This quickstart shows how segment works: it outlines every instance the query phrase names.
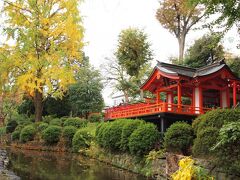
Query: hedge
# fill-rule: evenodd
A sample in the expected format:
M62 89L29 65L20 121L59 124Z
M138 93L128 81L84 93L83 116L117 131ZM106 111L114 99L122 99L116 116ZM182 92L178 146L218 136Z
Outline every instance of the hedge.
M198 132L208 127L214 127L218 129L220 129L223 125L225 123L231 122L235 122L239 120L240 118L240 108L236 108L238 109L218 109L210 111L207 112L207 113L200 116L193 121L193 128L196 135L197 135Z
M37 128L38 131L41 132L47 128L49 126L48 123L42 122L40 122Z
M100 122L103 118L101 114L91 114L88 119L90 122Z
M25 126L21 131L20 136L20 141L25 143L26 142L33 140L36 133L36 130L33 125L29 125Z
M143 155L150 151L150 150L154 148L154 145L158 142L159 138L159 133L156 126L154 124L150 123L145 123L147 124L143 124L139 125L137 129L133 132L129 138L129 144L128 142L129 149L131 154L136 155Z
M6 133L10 133L14 132L15 128L19 125L18 124L16 120L9 120L11 121L7 122L6 127Z
M120 149L123 151L127 151L129 150L128 146L129 140L129 138L134 131L134 130L138 128L138 126L144 123L144 121L140 120L128 120L123 126L122 130L121 139Z
M193 154L196 156L202 156L202 157L211 155L213 153L210 149L214 146L217 140L218 134L219 129L212 127L207 127L198 133L197 137L194 141L193 150Z
M188 124L184 122L177 122L173 124L167 129L167 130L165 134L164 141L164 145L167 151L181 153L185 155L188 154L188 151L190 147L193 143L194 135L192 127Z
M81 119L81 118L76 117L74 118L69 118L64 121L63 126L73 126L77 128L82 128L87 126L87 121L85 119Z
M11 135L12 142L13 141L18 141L20 138L20 134L21 132L17 130L15 130Z
M51 125L49 126L44 130L43 130L42 134L42 138L45 142L47 144L51 144L49 145L57 143L59 141L61 134L61 128L62 127L58 126Z
M63 136L68 142L69 143L71 144L72 140L73 137L77 130L77 128L73 126L65 126L63 129Z
M91 134L87 129L83 128L84 129L79 129L75 134L72 140L72 144L73 150L74 152L78 152L81 148L86 148L90 147L90 145L92 138L93 138Z

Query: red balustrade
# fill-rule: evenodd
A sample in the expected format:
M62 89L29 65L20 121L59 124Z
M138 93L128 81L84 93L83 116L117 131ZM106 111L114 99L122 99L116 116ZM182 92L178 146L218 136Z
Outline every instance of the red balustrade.
M164 102L160 103L155 104L157 103L152 104L146 103L142 103L130 105L123 105L115 107L110 108L105 111L105 118L106 120L122 118L140 117L143 116L152 115L164 112L168 112L177 114L196 115L202 114L209 110L212 110L209 108L204 108L194 107L190 105L183 105L179 106L178 104L172 104Z

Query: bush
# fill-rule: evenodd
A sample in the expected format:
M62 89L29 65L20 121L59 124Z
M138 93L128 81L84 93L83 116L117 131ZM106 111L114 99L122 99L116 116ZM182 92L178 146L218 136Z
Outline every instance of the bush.
M42 122L40 122L37 128L38 131L41 132L47 128L49 126L48 123Z
M136 155L141 155L145 154L150 151L159 139L159 133L156 126L154 124L150 123L145 123L147 124L143 124L139 125L137 129L133 132L129 138L129 143L128 143L131 154Z
M11 134L11 137L12 141L18 141L20 138L20 131L16 130Z
M193 154L196 156L208 156L213 153L209 150L215 145L216 142L219 130L216 128L212 127L208 127L199 132L196 139L194 141L193 150Z
M104 132L106 127L108 126L109 122L104 122L106 123L101 123L97 126L96 131L96 140L98 144L102 147L104 146L104 142L103 138Z
M208 127L214 127L218 129L220 129L223 125L225 123L231 122L235 122L239 120L240 118L240 109L238 108L236 109L218 109L210 111L207 112L207 113L200 116L193 121L193 128L196 135L198 134L198 132Z
M72 142L72 139L77 130L77 128L73 126L65 126L63 129L63 136L68 142Z
M20 136L20 141L22 142L26 142L30 141L34 139L34 134L35 136L36 131L33 125L29 125L25 126L21 131Z
M167 130L165 134L164 141L164 145L167 151L175 152L185 154L183 155L187 154L188 151L193 142L194 136L193 130L191 126L191 125L188 124L184 122L177 122L173 124L167 129Z
M83 129L79 129L75 134L72 140L72 144L73 150L74 152L78 152L81 148L86 148L90 147L90 144L93 137L92 136L88 130L84 128Z
M10 120L6 125L6 133L10 133L14 132L15 129L18 125L17 121L13 120Z
M213 149L215 153L213 154L216 158L216 164L221 168L225 170L231 174L234 174L240 176L240 122L231 122L233 123L228 123L221 128L219 132L219 134L216 145Z
M6 134L6 127L0 127L0 136L2 136Z
M143 123L144 123L144 121L138 120L127 120L125 124L123 125L121 137L121 143L120 148L122 151L126 151L130 149L128 147L129 139L129 138L135 129L137 129L137 127Z
M44 131L43 129L42 135L42 139L44 140L46 144L51 144L49 145L57 143L59 141L61 134L61 127L52 125L48 126Z
M81 119L81 118L76 117L74 118L70 118L66 119L63 125L64 126L73 126L77 128L82 128L87 126L87 121L85 119Z
M115 120L114 122L108 123L108 125L105 129L104 127L102 139L103 143L102 146L111 150L120 150L121 140L122 129L125 123L128 123L125 120L125 119L121 120Z
M89 117L89 121L92 122L100 122L103 118L101 114L91 114Z
M49 123L50 125L61 126L62 126L62 120L58 118L56 118L52 119Z

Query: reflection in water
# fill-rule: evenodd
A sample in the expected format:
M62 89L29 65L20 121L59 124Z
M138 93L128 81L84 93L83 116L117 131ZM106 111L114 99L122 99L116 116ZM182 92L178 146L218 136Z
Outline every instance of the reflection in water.
M128 172L105 164L98 161L89 159L85 157L80 157L75 155L62 153L50 152L25 151L15 150L8 150L8 154L10 161L10 169L16 173L23 180L142 180L146 179L145 177Z

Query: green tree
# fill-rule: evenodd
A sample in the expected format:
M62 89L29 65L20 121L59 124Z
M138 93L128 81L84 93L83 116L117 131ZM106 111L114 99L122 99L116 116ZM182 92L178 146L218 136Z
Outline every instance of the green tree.
M186 57L184 61L184 64L190 67L192 67L196 68L201 67L207 65L207 64L224 58L224 51L223 47L220 43L221 37L221 35L216 33L210 33L212 34L207 34L202 37L199 39L195 40L194 44L187 50Z
M234 57L227 59L227 63L236 76L240 77L240 57Z
M127 75L127 71L126 68L122 66L116 58L106 58L106 62L105 63L101 65L102 73L104 76L105 84L109 86L114 89L114 93L116 91L122 92L127 103L131 101L130 100L139 98L140 93L140 86L148 77L152 70L152 69L149 62L143 65L139 71L138 76L139 77Z
M78 115L85 116L87 119L90 112L99 112L103 109L104 103L103 98L101 92L103 88L101 75L100 75L99 71L95 70L94 68L87 64L83 65L85 66L82 66L76 76L77 80L77 83L70 86L68 96L69 94L69 100L73 114L74 115Z
M205 13L204 8L197 3L195 3L191 6L190 7L187 0L165 0L160 2L160 6L158 10L157 9L156 17L163 27L167 29L170 33L174 34L178 41L179 47L179 63L182 64L183 60L184 52L186 37L189 32L193 27L196 24L205 16Z
M11 87L16 87L16 89L23 91L33 98L35 109L35 120L39 122L42 118L43 105L44 99L48 96L61 97L67 89L67 86L75 81L73 73L79 69L79 63L82 58L83 36L83 28L81 18L79 15L78 0L51 0L45 1L41 0L4 0L3 13L6 20L4 23L4 30L7 40L0 48L1 78L1 86L7 84ZM14 40L15 44L7 44L8 40Z
M153 59L152 58L152 52L150 48L150 45L148 41L147 36L142 30L135 28L129 28L122 31L121 32L119 36L118 43L118 47L116 53L115 53L120 65L124 68L125 68L128 75L138 77L140 69L148 62Z

